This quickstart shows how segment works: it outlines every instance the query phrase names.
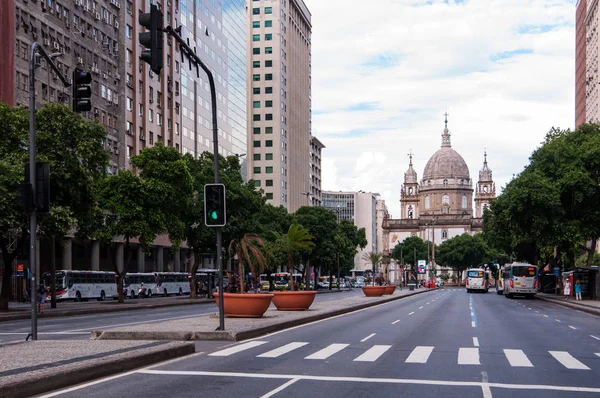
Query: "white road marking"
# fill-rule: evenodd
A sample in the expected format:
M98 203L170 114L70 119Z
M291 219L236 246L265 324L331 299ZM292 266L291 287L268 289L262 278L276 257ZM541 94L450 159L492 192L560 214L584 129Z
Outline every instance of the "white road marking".
M473 328L477 327L476 326L476 324L473 320L471 323Z
M564 366L569 369L590 370L587 366L573 357L572 355L567 352L561 351L549 351L550 354Z
M268 398L282 391L289 386L293 384L299 380L301 380L297 378L295 378L285 383L279 387L269 392L261 397L262 398Z
M411 379L379 378L322 376L282 374L218 372L212 371L174 371L143 369L136 372L142 374L182 376L204 376L234 378L275 379L291 379L318 381L347 382L360 383L385 384L433 385L438 386L481 387L485 384L481 382L441 380ZM486 383L491 388L499 388L515 390L524 390L529 391L534 390L555 391L578 392L600 393L600 388L589 387L554 385L516 384L494 383ZM54 392L54 396L63 393L66 391ZM103 379L92 383L96 384L108 379ZM81 386L76 386L72 390L80 389ZM126 374L116 376L121 377Z
M473 337L473 343L475 347L479 347L479 341L477 337Z
M434 348L433 346L417 346L411 353L404 363L426 363L428 359Z
M549 316L545 314L544 313L544 317L549 318Z
M420 308L419 306L419 309L423 309L424 307L425 306L421 306Z
M53 392L49 394L38 396L40 398L49 398L53 397L74 391L89 387L98 384L116 379L134 374L138 371L135 370L133 371L127 372L115 375L100 379L87 383L80 384L76 386L61 390ZM151 370L147 368L149 372Z
M561 320L557 319L554 320L557 322L563 322Z
M376 335L376 333L374 333L370 334L370 335L366 337L359 341L363 342L367 341L367 340Z
M308 342L292 342L276 349L267 352L259 355L256 357L267 358L276 358L282 355L309 344Z
M131 325L142 324L153 322L159 322L173 320L191 318L197 317L200 315L208 315L214 311L201 314L190 315L184 316L165 318L157 319L147 319L142 321L126 323L98 326L87 328L68 330L68 332L98 330L123 326L127 326Z
M431 302L427 302L426 305L429 305L430 303Z
M397 320L391 323L393 325L398 323L399 322L401 321L399 320Z
M570 328L574 330L578 330L578 328L573 326L569 325L569 329Z
M479 354L479 348L459 348L458 357L458 365L480 365Z
M407 315L411 315L414 314L414 310L413 312L411 312Z
M393 346L390 345L375 345L358 357L354 359L354 361L361 362L373 362L375 361L388 350Z
M536 310L535 312L539 314L540 312Z
M600 357L600 353L595 353L596 356Z
M326 359L332 355L342 350L348 346L350 344L332 344L327 347L317 352L306 357L304 358L307 359Z
M485 398L493 398L492 396L491 389L488 384L488 377L487 372L483 371L482 372L482 387L481 385L483 396Z
M589 336L597 340L600 340L600 337L593 335L591 335Z
M529 360L522 350L512 349L503 349L504 353L511 366L516 367L533 367L533 364Z
M251 341L233 347L222 350L209 354L209 356L229 356L236 353L249 349L265 344L268 341Z

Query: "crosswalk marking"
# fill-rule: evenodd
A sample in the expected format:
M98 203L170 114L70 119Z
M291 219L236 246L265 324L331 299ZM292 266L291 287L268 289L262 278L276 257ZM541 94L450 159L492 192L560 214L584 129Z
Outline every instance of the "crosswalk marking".
M332 355L342 350L348 346L350 344L332 344L327 347L313 354L306 357L304 358L307 359L326 359Z
M259 346L263 344L267 343L267 341L252 341L245 343L226 349L209 354L209 356L229 356L236 353L249 349Z
M570 354L564 351L548 351L552 356L564 366L569 369L590 370L586 365L576 359Z
M405 363L426 363L428 359L434 348L433 346L417 346L411 353L407 359L406 359Z
M533 367L533 365L525 354L522 350L514 349L504 349L504 353L511 366L516 367Z
M458 359L458 365L480 365L479 354L479 348L459 348Z
M375 361L388 350L393 346L390 345L375 345L358 357L354 359L354 361L361 362L373 362Z
M292 342L276 349L267 352L259 355L256 357L267 358L276 358L282 355L309 344L308 342Z
M595 353L596 356L600 357L600 353Z

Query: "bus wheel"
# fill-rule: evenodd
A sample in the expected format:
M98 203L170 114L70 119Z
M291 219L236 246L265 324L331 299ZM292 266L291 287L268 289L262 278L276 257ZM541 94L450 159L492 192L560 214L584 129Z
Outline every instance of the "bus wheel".
M168 296L167 289L165 288L163 293L164 297L167 297Z
M133 299L135 299L135 294L134 290L131 290L130 294L130 298Z
M100 296L99 301L104 301L105 299L105 292L103 291L102 290Z
M183 294L182 289L180 286L178 294L180 296L184 295Z
M82 301L81 294L78 290L76 293L76 297L75 300L76 302L80 302Z

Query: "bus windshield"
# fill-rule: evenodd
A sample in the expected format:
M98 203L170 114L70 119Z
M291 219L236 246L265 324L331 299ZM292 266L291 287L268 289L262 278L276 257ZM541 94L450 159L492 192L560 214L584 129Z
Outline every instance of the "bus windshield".
M531 266L513 266L513 276L518 277L535 277L536 275L537 267Z
M468 270L467 277L472 278L484 278L484 271L469 271Z
M61 271L62 272L56 272L55 276L56 290L56 291L60 291L66 289L65 277L65 273ZM51 275L49 272L45 272L43 276L43 280L45 285L49 288L51 284Z

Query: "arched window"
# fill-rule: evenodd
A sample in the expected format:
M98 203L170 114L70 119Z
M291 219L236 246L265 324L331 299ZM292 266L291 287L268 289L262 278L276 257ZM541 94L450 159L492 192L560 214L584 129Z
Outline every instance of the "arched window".
M450 204L450 199L448 195L446 194L445 193L442 197L442 205L447 206L451 205Z
M448 231L446 230L442 230L442 239L447 239L448 237Z
M462 197L462 209L467 208L467 197L468 196L464 195Z
M410 219L413 219L413 209L412 205L408 207L408 217L406 218Z
M425 208L428 209L429 209L431 205L430 201L431 203L430 197L428 194L425 198Z
M448 181L449 180L445 179L443 181L443 186L446 187L448 186Z

